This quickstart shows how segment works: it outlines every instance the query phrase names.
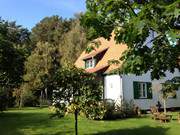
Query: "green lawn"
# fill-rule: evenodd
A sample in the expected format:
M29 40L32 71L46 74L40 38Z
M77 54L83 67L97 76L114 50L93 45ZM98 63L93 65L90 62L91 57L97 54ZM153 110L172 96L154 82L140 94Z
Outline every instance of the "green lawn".
M47 108L42 109L26 108L22 110L9 110L2 114L0 114L0 135L69 135L74 134L74 120L72 116L66 116L65 118L59 119L53 118L55 119L49 119L49 112ZM145 118L145 116L141 118L133 118L121 120L105 121L98 121L88 120L85 118L80 117L79 120L79 134L82 135L137 135L180 135L180 124L177 123L177 120L173 120L172 122L165 124L163 124L157 121L152 120L150 117L146 116ZM174 113L174 118L176 118L177 113Z

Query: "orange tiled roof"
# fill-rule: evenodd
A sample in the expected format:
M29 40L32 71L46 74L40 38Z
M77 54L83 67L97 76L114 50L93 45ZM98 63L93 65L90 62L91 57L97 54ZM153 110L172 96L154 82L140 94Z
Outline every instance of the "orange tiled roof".
M89 53L89 55L86 55L84 58L83 56L83 60L85 60L96 56L96 55L101 53L105 51L109 48L109 46L105 48L100 49L102 50L99 49Z
M97 66L93 68L90 68L86 69L87 72L92 73L98 72L104 70L105 70L110 66L108 65L104 65L97 67Z
M126 49L127 51L127 45L123 44L116 44L115 39L114 41L114 36L113 34L110 40L103 39L105 38L99 38L95 40L101 43L100 44L99 47L92 51L93 52L87 53L85 52L87 51L83 51L82 53L75 63L75 66L80 68L84 68L85 67L85 63L84 59L90 58L97 55L98 54L105 51L102 50L106 50L105 54L103 55L102 59L99 60L94 68L86 69L87 72L96 72L103 68L105 65L106 69L104 72L106 72L106 73L118 68L121 66L122 62L119 63L121 64L116 65L108 65L110 60L119 60L119 59L122 55L122 54ZM108 66L107 68L107 64Z

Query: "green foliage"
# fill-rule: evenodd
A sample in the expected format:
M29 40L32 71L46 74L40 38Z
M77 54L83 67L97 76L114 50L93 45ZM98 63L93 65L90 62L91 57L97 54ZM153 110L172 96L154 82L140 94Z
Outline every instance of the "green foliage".
M48 43L43 43L39 42L34 50L31 54L27 59L27 62L25 63L26 69L26 75L24 76L24 80L27 82L31 83L32 90L33 89L37 89L43 87L43 80L42 82L43 77L47 77L46 79L47 79L49 74L50 74L51 70L52 70L56 67L53 66L59 66L57 65L52 65L54 64L54 60L56 60L56 56L57 57L55 52L57 51L55 47Z
M16 22L10 22L3 20L0 18L0 38L12 44L15 49L24 57L28 56L33 48L31 45L31 41L29 37L30 37L30 31L29 33L28 29L24 28L20 25L17 25Z
M66 34L65 32L64 37L62 41L61 41L59 46L62 57L61 58L61 64L63 65L67 63L74 63L87 46L87 42L88 42L86 33L87 33L85 29L80 25L80 21L79 19L81 15L76 15L74 19L72 21L70 25L70 29Z
M8 84L13 85L17 85L21 80L21 76L23 73L23 68L24 57L13 47L11 42L6 41L2 39L0 39L0 72L3 78L4 82L0 82L3 83L3 84L8 81Z
M83 112L88 119L99 120L103 119L105 115L106 111L106 109L103 101L89 101L91 102L87 102L85 107L83 108Z
M180 77L174 77L173 79L165 81L166 82L162 84L162 89L161 90L163 99L166 99L170 96L175 96L176 95L176 91L179 89L180 85Z
M26 88L22 89L21 87L20 103L19 107L25 106L29 106L33 107L38 105L39 103L39 98L37 98L37 97L34 93L36 92L29 90L28 91L28 86L24 86L22 87L27 87L27 90Z
M64 65L67 63L74 63L75 61L86 47L87 42L88 42L86 34L86 29L81 26L80 27L80 22L79 18L83 15L80 14L76 14L75 17L68 20L62 18L56 15L57 16L46 17L39 22L32 30L31 38L33 43L35 44L38 42L47 42L53 45L60 49L59 50L61 54L61 64Z
M112 100L107 100L104 102L105 110L104 117L102 118L111 120L114 119L120 119L127 118L136 117L138 114L138 112L136 112L141 110L137 107L135 105L133 101L134 100L128 101L121 101L120 105L119 103L118 105L117 100L116 102ZM137 110L138 108L140 110Z
M55 16L47 17L46 17L39 22L33 29L32 27L32 33L31 37L32 41L36 43L39 42L47 42L53 45L59 45L59 44L63 38L64 37L64 33L68 32L70 28L71 20L66 20L56 15Z
M5 21L0 18L0 90L1 88L0 97L0 105L1 110L2 110L9 106L14 104L13 101L12 92L13 88L18 87L22 81L22 76L24 72L24 63L27 52L28 54L29 48L25 45L28 45L29 41L29 32L27 29L23 28L15 23L16 22L11 22ZM24 49L19 50L20 47Z
M27 83L22 83L20 87L15 89L14 88L13 95L14 96L16 100L15 99L16 103L16 107L22 108L24 106L31 106L31 107L35 106L39 104L39 100L35 94L36 94L36 91L29 90L30 88L29 84Z
M76 106L75 108L79 111L80 111L86 106L90 107L90 105L94 103L96 101L101 101L102 91L102 90L99 83L95 80L95 76L92 74L86 73L84 70L76 68L77 67L71 66L67 66L62 68L56 73L53 83L53 84L55 88L54 93L54 105L61 104L61 101L63 105L64 104L68 105L75 104L72 106Z
M6 110L8 103L7 92L5 88L6 87L2 87L1 85L0 90L0 110L1 112L5 110Z
M2 99L5 99L4 96L12 98L16 98L16 102L18 106L22 106L22 102L26 103L31 101L36 103L41 94L41 98L51 99L52 91L53 88L52 81L54 75L59 68L60 67L60 63L65 64L67 60L67 62L74 63L76 59L85 47L87 41L86 36L85 29L80 26L79 16L77 16L73 19L66 20L58 16L52 16L50 17L46 17L42 20L33 28L31 33L26 29L21 26L16 24L16 22L10 22L0 19L0 77L1 75L0 86L2 88L6 87ZM61 56L59 52L59 51L61 51ZM60 58L62 59L60 62Z
M179 62L178 64L180 54L179 35L179 11L179 1L173 0L166 1L162 0L155 1L153 0L146 1L124 0L86 0L87 10L85 14L82 18L82 24L89 29L89 33L91 34L91 38L104 37L108 40L113 32L115 35L115 39L117 43L127 43L128 49L121 58L123 61L123 66L120 72L127 73L133 73L139 75L148 71L151 71L151 75L152 79L157 78L158 80L161 76L165 76L165 71L169 70L170 72L174 72L174 69L180 67ZM147 43L147 37L153 38ZM152 37L152 32L156 35Z
M84 111L85 107L87 109L95 106L94 102L95 103L101 100L102 92L99 83L95 80L95 76L92 74L90 74L81 69L79 69L73 66L66 66L59 70L56 74L53 83L55 88L54 92L53 101L53 105L58 108L64 112L73 112L75 117L75 130L77 135L77 129L78 115L79 113ZM98 111L97 108L96 111Z
M40 92L37 91L43 91L43 94L46 94L47 97L47 93L48 92L50 95L52 88L51 90L52 84L52 80L53 76L60 65L59 52L57 48L52 45L48 43L46 43L38 42L35 49L27 59L27 60L25 63L26 74L24 76L24 80L25 82L22 86L23 91L30 91L28 90L34 91L33 94L36 91L38 97L40 96ZM47 92L45 90L47 89Z
M180 85L180 77L178 76L179 77L174 77L173 79L165 81L166 82L162 84L162 87L161 92L164 103L164 113L166 113L166 101L169 97L173 97L176 96L176 91L179 89Z
M20 25L17 25L16 22L10 22L3 20L0 17L0 37L5 40L13 43L17 45L23 45L29 42L30 42L29 36L30 34L31 33L27 30L29 29L24 28Z
M105 108L105 110L106 110L103 118L106 119L113 119L114 117L113 112L114 114L115 108L115 104L114 100L105 100L104 104Z

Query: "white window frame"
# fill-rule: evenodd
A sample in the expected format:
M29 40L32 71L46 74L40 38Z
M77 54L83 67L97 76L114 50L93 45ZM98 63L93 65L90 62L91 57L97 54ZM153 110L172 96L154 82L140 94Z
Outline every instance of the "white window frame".
M139 82L140 88L140 97L138 98L147 98L147 93L148 95L147 90L147 83L145 82Z
M95 66L95 59L94 58L90 58L92 59L85 60L85 67L86 69L90 68L94 68Z

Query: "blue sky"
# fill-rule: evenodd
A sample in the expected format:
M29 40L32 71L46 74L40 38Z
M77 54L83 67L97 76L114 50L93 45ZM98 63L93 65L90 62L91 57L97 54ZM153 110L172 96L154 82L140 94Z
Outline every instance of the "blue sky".
M30 29L43 18L47 16L56 15L62 16L64 18L69 18L74 16L74 14L80 12L85 11L86 7L85 4L85 0L0 0L0 17L1 17L6 20L12 21L16 21L18 25L23 25L23 27L28 27L26 28Z

